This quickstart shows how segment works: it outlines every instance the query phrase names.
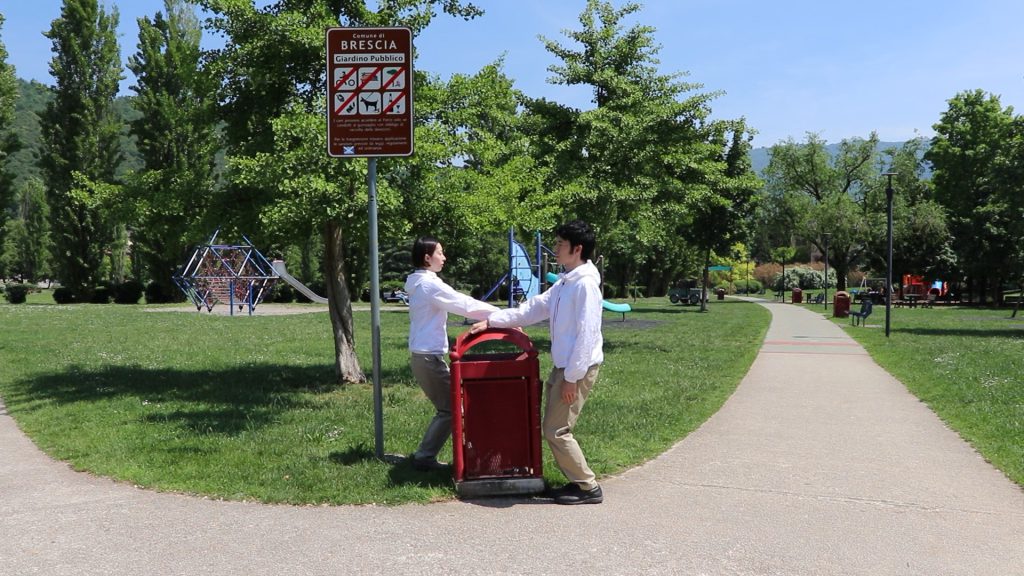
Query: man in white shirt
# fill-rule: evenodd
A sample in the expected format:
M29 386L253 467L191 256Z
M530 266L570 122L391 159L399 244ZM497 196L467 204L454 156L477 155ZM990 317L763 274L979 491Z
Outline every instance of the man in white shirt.
M603 493L572 431L587 398L597 378L603 358L602 315L600 273L590 261L595 245L595 235L587 223L578 220L564 224L556 229L555 257L565 271L550 289L528 300L519 306L491 314L487 320L474 324L470 332L479 332L491 326L505 328L529 325L550 319L551 351L554 366L546 382L543 432L557 464L570 482L550 493L558 504L599 503L603 501Z

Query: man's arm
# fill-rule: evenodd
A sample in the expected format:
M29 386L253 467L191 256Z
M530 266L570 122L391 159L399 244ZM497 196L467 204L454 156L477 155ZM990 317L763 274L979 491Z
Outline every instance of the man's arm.
M545 320L550 316L549 302L553 289L549 290L525 301L519 307L500 310L492 314L484 321L478 322L470 328L470 333L474 334L482 331L490 327L506 328L526 326Z

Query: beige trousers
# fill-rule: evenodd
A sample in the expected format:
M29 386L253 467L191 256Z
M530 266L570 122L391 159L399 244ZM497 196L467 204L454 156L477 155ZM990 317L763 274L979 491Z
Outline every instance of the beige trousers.
M434 459L451 435L451 423L452 419L451 404L450 370L442 355L426 355L413 353L411 357L411 370L417 382L435 408L436 412L429 425L414 455L415 459Z
M554 368L549 375L545 388L545 410L542 428L544 436L548 443L556 463L569 481L578 484L583 490L591 490L597 486L596 478L572 432L574 426L599 373L600 365L595 365L590 367L584 377L577 382L578 392L576 400L571 404L565 403L561 397L561 388L564 381L564 369Z

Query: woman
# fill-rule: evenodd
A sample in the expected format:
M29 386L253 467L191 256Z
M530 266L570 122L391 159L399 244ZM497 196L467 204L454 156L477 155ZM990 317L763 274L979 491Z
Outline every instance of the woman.
M412 246L412 263L417 270L406 279L405 290L409 299L410 332L409 339L412 372L418 383L435 407L436 413L430 423L419 446L412 456L413 467L421 472L446 466L435 458L451 434L451 400L449 367L444 358L449 349L447 330L447 314L451 312L476 320L484 320L499 308L474 299L455 290L437 276L446 262L442 245L434 238L425 236L417 239Z

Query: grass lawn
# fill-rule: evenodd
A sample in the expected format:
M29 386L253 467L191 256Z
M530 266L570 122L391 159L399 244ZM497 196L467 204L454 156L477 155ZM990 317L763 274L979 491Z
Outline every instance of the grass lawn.
M1011 311L939 306L929 309L892 308L890 318L890 339L884 335L885 305L875 307L867 328L851 327L848 319L838 320L851 335L865 347L877 363L902 382L943 420L976 448L983 456L1015 482L1024 486L1024 317L1009 318Z
M407 463L390 464L373 458L372 386L334 383L330 323L325 312L280 316L236 316L146 311L149 306L97 305L61 306L45 303L0 306L0 395L22 430L49 454L83 470L152 488L230 499L307 504L430 502L455 496L448 473L417 474ZM769 322L769 313L760 306L735 301L711 302L709 314L654 298L638 301L624 323L619 314L605 313L605 365L576 430L592 466L600 476L619 472L659 454L701 424L731 394L753 361ZM382 313L385 451L392 454L408 454L415 448L433 410L412 379L405 345L409 319L402 311ZM370 372L369 312L355 312L359 357L365 371ZM526 330L542 352L541 377L551 368L546 327ZM562 479L545 446L545 477L556 482ZM457 335L464 326L452 323L449 335ZM440 457L450 458L450 447Z

